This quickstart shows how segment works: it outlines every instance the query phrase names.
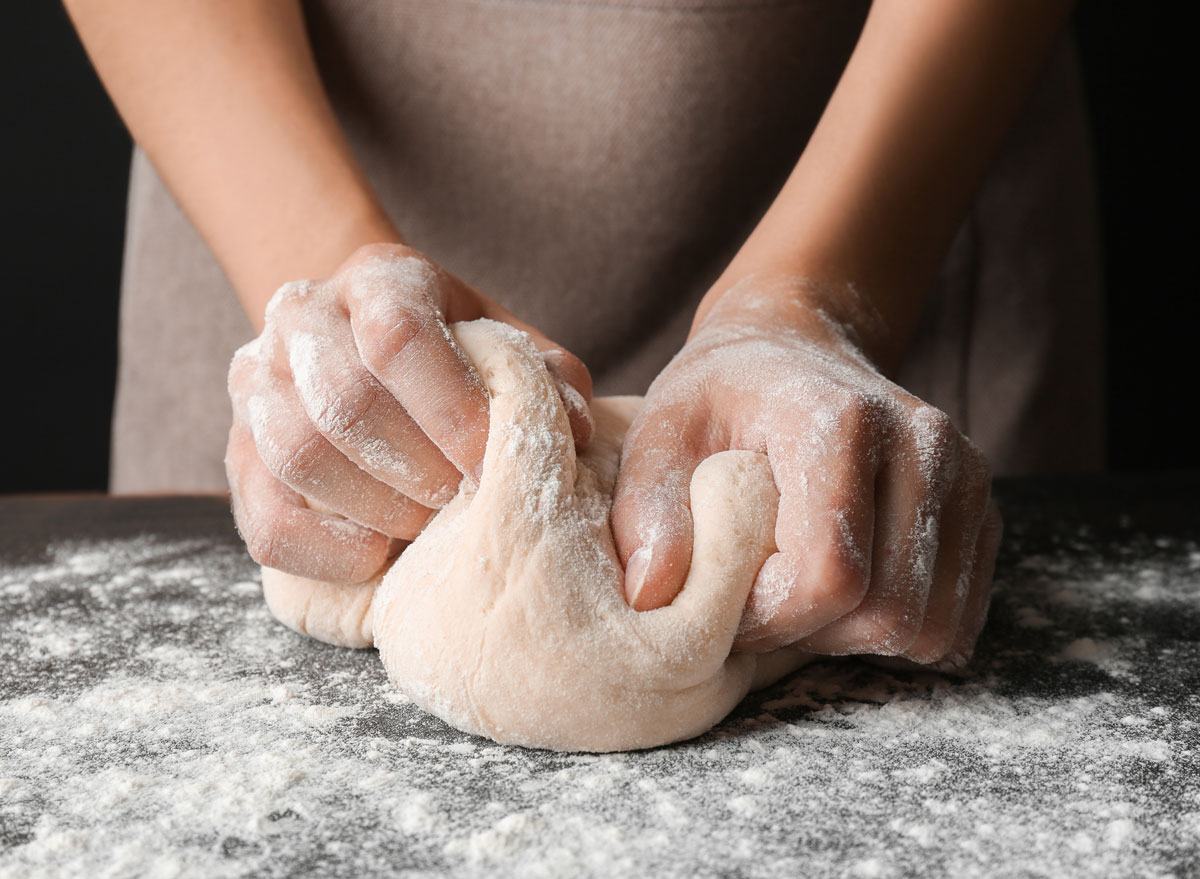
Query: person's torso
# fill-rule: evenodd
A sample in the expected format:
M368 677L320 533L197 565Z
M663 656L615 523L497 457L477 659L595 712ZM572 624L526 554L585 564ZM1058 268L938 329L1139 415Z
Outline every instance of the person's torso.
M802 150L856 41L868 3L825 0L565 0L409 0L400 3L321 0L307 6L316 55L336 110L363 164L402 233L418 248L583 358L602 392L641 393L683 341L696 303L765 210Z

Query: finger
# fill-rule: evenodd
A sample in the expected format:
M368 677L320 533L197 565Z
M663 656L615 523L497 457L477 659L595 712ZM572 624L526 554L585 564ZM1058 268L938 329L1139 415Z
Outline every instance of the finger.
M364 262L348 269L339 288L349 311L351 329L364 364L457 469L479 480L488 432L488 398L484 384L471 363L452 336L441 311L440 286L458 283L427 261L416 257L389 257L371 253L363 257Z
M536 328L518 319L510 312L498 304L485 300L484 316L508 323L528 333L537 349L542 353L543 359L560 392L577 447L585 448L594 432L594 421L589 406L594 391L590 373L583 362L577 357L551 340Z
M993 585L994 568L1003 533L1002 519L994 502L989 502L975 551L970 590L954 641L946 656L937 667L944 667L949 670L958 670L965 666L972 656L978 639L986 623Z
M693 526L690 505L690 483L696 467L712 451L706 429L707 415L699 410L658 406L645 408L635 420L626 438L614 496L611 520L619 557L625 569L625 597L635 610L649 610L669 605L681 588L689 568L692 551Z
M336 511L360 524L393 537L411 539L418 534L432 514L431 510L372 477L353 463L320 433L304 411L289 375L276 375L265 363L260 366L251 394L234 396L235 414L250 428L260 460L276 478L303 496Z
M872 561L878 428L874 415L856 406L845 407L833 430L817 433L809 424L779 433L787 439L776 440L767 450L781 495L775 538L780 551L769 557L759 571L740 626L737 648L757 653L795 642L858 608L867 592Z
M225 464L231 491L235 522L252 558L262 565L306 578L337 583L358 583L368 579L381 569L389 557L390 541L386 536L349 520L309 509L302 497L275 478L258 457L251 432L243 422L235 420L230 435Z
M554 348L549 350L542 350L542 358L554 382L564 406L577 448L581 450L587 447L595 431L595 422L589 405L591 397L591 381L582 362L562 349ZM581 368L586 376L586 394L580 391L578 385L578 376L572 377Z
M983 455L964 437L959 438L960 463L954 484L948 494L942 511L938 541L938 554L934 566L932 587L924 621L916 639L905 655L917 663L931 663L942 659L953 645L971 590L975 554L988 504L990 488L990 472Z
M876 483L875 524L869 589L860 606L802 641L800 646L818 653L834 655L866 653L900 656L915 642L922 625L933 579L933 569L938 547L939 516L954 475L955 457L950 451L956 447L957 433L944 413L927 406L910 416L913 432L883 468Z
M285 336L289 364L299 400L308 418L333 446L366 473L427 507L438 508L450 500L456 492L462 475L362 363L344 314L321 315L318 328L312 319L297 315L298 328Z

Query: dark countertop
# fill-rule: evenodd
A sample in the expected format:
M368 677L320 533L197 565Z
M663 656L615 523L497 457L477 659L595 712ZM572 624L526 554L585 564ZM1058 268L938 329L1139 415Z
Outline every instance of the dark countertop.
M395 695L374 652L337 649L300 637L274 622L262 604L255 568L233 531L225 500L213 498L0 498L0 876L541 876L1182 877L1200 874L1200 473L1138 477L1005 481L996 487L1008 523L991 618L969 677L890 672L853 660L823 662L748 700L716 730L694 742L627 755L572 755L507 748L454 731Z

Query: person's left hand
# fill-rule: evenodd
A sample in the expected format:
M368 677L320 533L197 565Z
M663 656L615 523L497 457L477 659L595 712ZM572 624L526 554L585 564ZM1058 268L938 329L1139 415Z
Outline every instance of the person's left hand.
M990 499L990 472L982 453L941 413L883 377L862 351L852 329L833 319L803 282L788 278L767 280L751 277L723 295L696 325L687 344L654 382L625 442L611 520L620 558L626 569L626 597L635 610L650 610L670 603L682 585L691 557L690 479L698 463L725 448L758 451L768 455L781 496L775 534L778 551L764 562L748 599L736 647L755 652L789 644L822 654L879 654L950 667L966 664L985 619L1001 528L999 515Z

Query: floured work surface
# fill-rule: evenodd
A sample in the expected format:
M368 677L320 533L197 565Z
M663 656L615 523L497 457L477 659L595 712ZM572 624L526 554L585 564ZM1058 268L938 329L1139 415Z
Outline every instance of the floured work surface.
M1188 876L1200 870L1200 494L1200 477L1008 483L998 490L1008 525L993 613L970 679L888 672L853 661L820 663L750 699L714 731L692 742L645 752L597 756L510 749L459 733L397 699L373 653L332 648L294 634L271 619L222 500L0 500L0 877L57 875L334 876L930 876Z

